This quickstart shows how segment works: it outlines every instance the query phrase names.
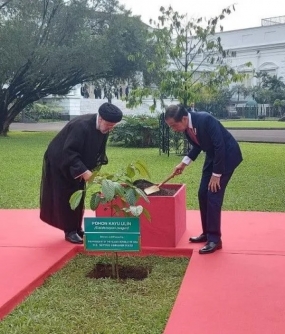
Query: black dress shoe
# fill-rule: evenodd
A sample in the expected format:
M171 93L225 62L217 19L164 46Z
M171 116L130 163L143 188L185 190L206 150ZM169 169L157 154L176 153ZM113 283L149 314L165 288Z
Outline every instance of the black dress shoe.
M193 243L196 243L207 242L207 236L204 234L199 235L201 236L195 237L190 237L189 241Z
M199 254L207 254L215 252L217 250L221 249L222 247L222 241L217 242L219 243L211 242L207 242L205 246L199 250Z
M72 243L77 244L83 244L83 239L78 235L76 231L71 231L73 232L66 232L65 235L65 240L66 240Z
M77 232L77 233L82 239L84 236L84 231L82 229L78 229Z

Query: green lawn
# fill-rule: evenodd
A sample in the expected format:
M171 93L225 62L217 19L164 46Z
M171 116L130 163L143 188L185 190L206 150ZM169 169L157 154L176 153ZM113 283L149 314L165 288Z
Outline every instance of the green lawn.
M221 120L221 123L227 128L247 128L274 129L285 129L285 122L281 122L274 120Z
M235 173L228 187L224 203L224 210L280 211L285 212L285 190L284 186L285 166L285 144L241 143L244 160ZM7 138L0 137L1 174L0 185L0 208L37 208L39 204L39 192L41 173L42 159L45 149L55 133L33 132L11 132ZM106 171L114 172L128 163L139 159L146 163L151 173L151 182L160 182L171 173L175 165L181 161L181 157L172 154L169 158L165 155L159 155L158 149L130 149L109 146L108 150L109 164L103 167ZM183 175L173 178L172 183L187 183L187 209L198 209L197 194L204 154L200 154L199 158L186 169ZM87 197L87 208L89 202Z
M162 333L170 313L187 266L190 259L183 258L139 257L130 257L120 258L120 264L151 266L152 270L148 278L142 281L127 280L123 282L107 279L94 280L85 277L97 261L110 262L110 258L88 256L80 254L61 270L49 278L9 315L0 324L0 334L47 334L54 333L58 334L79 333L109 334L116 333L124 334L139 333L157 334ZM285 190L284 186L285 166L285 144L267 144L241 143L244 160L234 175L228 187L224 205L224 210L285 211ZM1 174L0 185L0 208L38 208L42 159L45 149L55 133L13 132L6 138L0 137ZM152 182L158 182L165 178L182 159L175 155L168 156L158 154L158 149L128 149L110 146L108 149L109 165L102 167L106 170L114 172L131 161L140 160L146 163L152 175ZM183 175L177 177L172 182L187 183L187 209L198 209L197 192L204 158L202 153L197 161L187 168Z
M105 334L161 334L167 322L185 272L189 262L189 258L165 258L153 256L145 257L119 257L119 263L124 265L150 267L152 271L147 278L141 281L128 280L121 282L109 279L87 279L86 274L92 270L96 262L110 263L110 258L104 257L97 257L79 254L62 269L46 280L42 286L34 291L29 297L0 323L0 334Z

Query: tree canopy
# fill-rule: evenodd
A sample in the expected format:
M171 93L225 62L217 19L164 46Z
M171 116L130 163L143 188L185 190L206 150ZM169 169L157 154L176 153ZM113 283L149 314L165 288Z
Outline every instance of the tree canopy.
M222 10L221 14L208 20L189 18L185 15L178 14L171 6L167 9L160 7L161 14L158 18L158 22L150 21L154 25L149 38L155 42L155 59L148 62L148 82L142 87L132 91L129 101L129 106L134 106L142 102L143 97L148 96L152 96L154 100L153 109L156 107L156 101L159 99L164 107L164 97L178 100L185 105L189 104L203 91L206 85L208 90L213 90L232 81L236 81L240 80L242 76L237 73L224 62L224 58L230 55L222 46L220 37L216 35L218 27L222 30L221 21L234 10L234 6ZM148 85L151 81L152 85Z
M10 124L18 113L31 103L51 94L65 95L77 84L102 78L126 77L130 76L139 69L140 64L128 59L130 55L145 47L144 27L138 17L131 17L129 12L115 0L16 0L7 0L0 2L0 135L6 135Z
M258 85L252 88L251 93L251 94L258 103L265 104L263 103L273 104L275 100L284 100L285 98L285 85L283 81L282 82L282 77L277 77L277 75L270 75L269 73L265 72L256 72L255 77L260 80L259 81Z

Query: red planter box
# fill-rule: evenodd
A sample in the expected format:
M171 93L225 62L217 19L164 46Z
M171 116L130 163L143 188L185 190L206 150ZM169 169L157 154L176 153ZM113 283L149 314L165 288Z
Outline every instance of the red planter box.
M151 216L151 223L143 215L140 217L141 229L141 247L175 247L186 230L186 189L185 184L167 184L162 187L168 189L177 189L176 193L172 196L149 196L150 203L145 202L144 200L140 200L139 204L143 205L149 212ZM96 211L96 217L104 217L111 216L111 209L104 205L100 205Z

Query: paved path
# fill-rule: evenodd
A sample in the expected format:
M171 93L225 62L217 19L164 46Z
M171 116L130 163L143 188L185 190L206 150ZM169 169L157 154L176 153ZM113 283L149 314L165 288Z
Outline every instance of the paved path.
M18 131L60 131L67 122L68 121L63 121L59 122L55 122L39 123L12 123L10 126L10 130L13 131L13 130Z
M238 141L261 142L281 143L285 143L285 129L271 129L273 130L265 129L228 129ZM12 123L9 130L22 131L60 131L67 122L63 121L61 122L34 123Z
M233 129L229 129L229 130L232 134L238 141L259 142L281 143L285 143L285 129Z

